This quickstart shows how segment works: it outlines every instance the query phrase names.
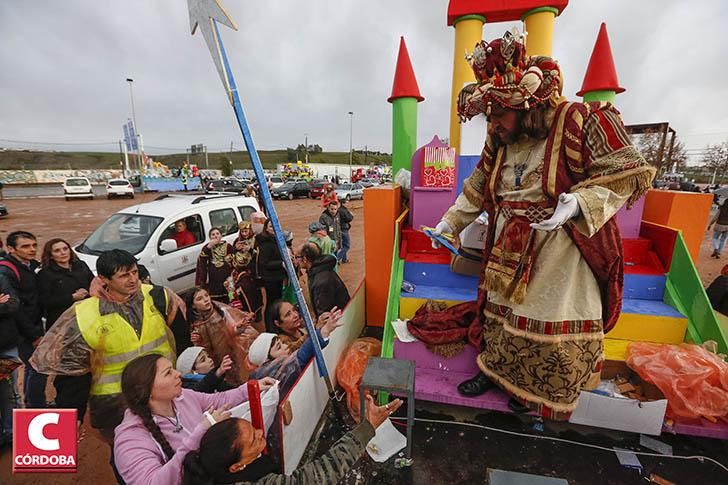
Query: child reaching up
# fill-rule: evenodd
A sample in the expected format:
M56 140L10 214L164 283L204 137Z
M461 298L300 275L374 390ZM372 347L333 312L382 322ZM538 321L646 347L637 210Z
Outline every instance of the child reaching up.
M250 374L250 379L259 379L265 376L269 376L279 381L281 395L285 395L290 388L296 381L314 354L314 344L310 337L307 337L299 349L292 352L289 346L278 334L268 333L262 333L254 340L249 349L248 358L251 363L259 367ZM340 326L341 310L333 308L322 327L316 330L317 337L321 348L327 347L330 334Z
M199 392L208 393L214 393L231 389L233 388L224 382L224 374L232 368L232 360L229 355L225 355L222 360L221 365L216 368L213 361L206 352L203 347L194 346L185 349L178 359L176 367L178 371L182 373L182 387Z

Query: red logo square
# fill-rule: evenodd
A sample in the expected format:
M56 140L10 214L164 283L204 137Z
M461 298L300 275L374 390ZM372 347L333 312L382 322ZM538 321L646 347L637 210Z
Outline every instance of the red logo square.
M13 409L14 428L13 443L13 473L32 472L77 472L77 409Z

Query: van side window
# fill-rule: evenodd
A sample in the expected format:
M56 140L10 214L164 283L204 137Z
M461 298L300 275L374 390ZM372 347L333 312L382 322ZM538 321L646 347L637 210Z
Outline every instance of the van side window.
M211 224L211 227L218 227L224 236L232 234L238 231L238 222L236 218L234 209L225 209L210 211L209 215Z
M161 250L161 244L164 239L174 239L177 243L177 250L187 247L197 245L205 240L205 228L200 215L195 214L180 219L170 224L163 232L158 242L158 254L164 254Z
M251 221L251 214L256 211L253 207L249 206L239 206L238 209L239 213L241 217L241 220L246 221Z

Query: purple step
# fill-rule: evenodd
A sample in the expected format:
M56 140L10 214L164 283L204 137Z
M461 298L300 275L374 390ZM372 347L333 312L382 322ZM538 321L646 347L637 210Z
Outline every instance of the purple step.
M445 372L441 370L422 368L417 367L416 371L415 388L415 399L457 405L503 412L512 413L508 407L509 397L499 389L493 389L480 396L472 397L463 396L458 392L457 387L461 382L473 377L475 373Z
M467 374L471 377L475 375L479 370L476 360L478 353L474 347L470 345L466 345L463 351L453 357L447 358L434 354L427 349L424 343L419 341L410 343L404 343L395 338L394 343L394 358L408 360L412 360L416 362L417 372L421 369L431 369L446 372L455 372Z

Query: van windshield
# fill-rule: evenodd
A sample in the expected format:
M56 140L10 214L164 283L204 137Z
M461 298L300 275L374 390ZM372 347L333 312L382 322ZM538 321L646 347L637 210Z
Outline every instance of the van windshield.
M102 252L113 249L120 249L125 250L132 254L137 254L143 250L152 234L162 221L162 218L135 214L123 214L119 213L112 216L100 226L76 249L80 252L86 254L98 255Z
M71 178L66 180L66 185L69 186L85 186L89 185L89 183L86 179L76 178Z

